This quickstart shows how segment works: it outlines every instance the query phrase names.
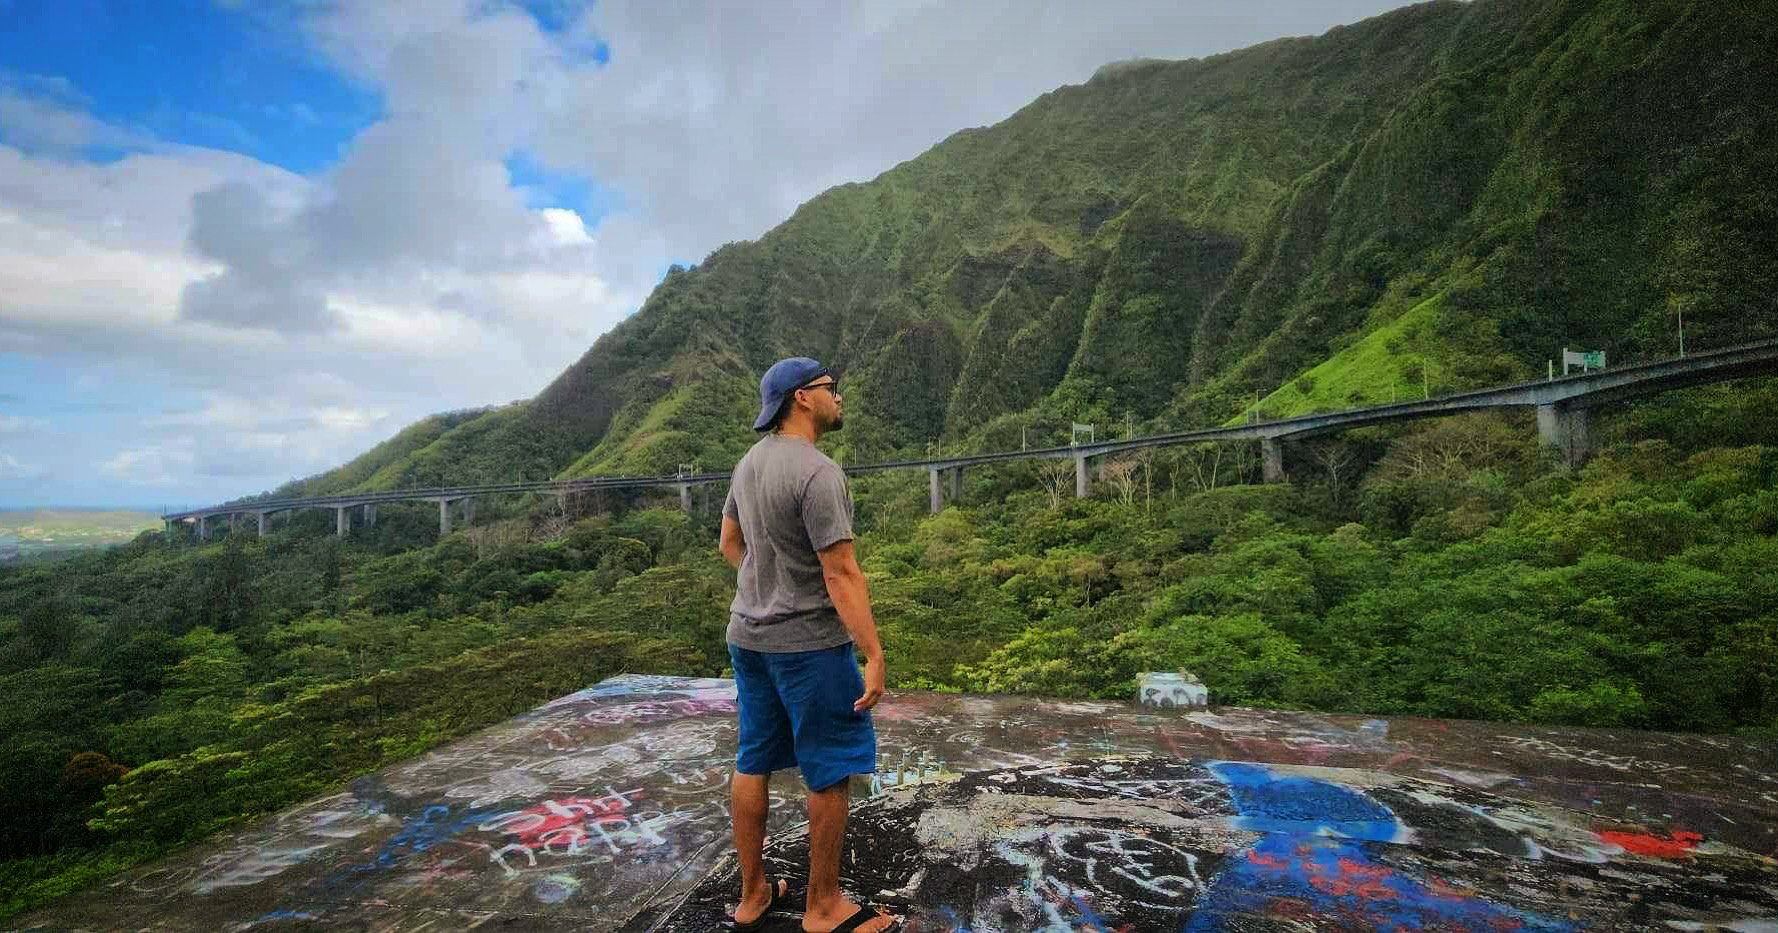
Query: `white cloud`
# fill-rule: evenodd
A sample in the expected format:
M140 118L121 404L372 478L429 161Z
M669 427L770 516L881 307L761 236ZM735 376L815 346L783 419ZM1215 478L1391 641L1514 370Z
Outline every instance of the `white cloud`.
M545 208L538 212L545 223L546 236L540 245L546 248L550 246L575 246L592 244L592 239L581 216L573 210L560 208Z
M77 150L91 145L124 148L139 148L150 144L150 140L142 134L107 124L77 110L69 109L53 98L23 92L16 88L0 85L0 137L25 148L58 151Z
M0 414L0 434L38 430L45 427L46 423L43 419L23 416Z
M367 428L385 421L391 414L387 409L361 408L346 406L324 406L315 412L316 421L324 427L336 430L355 430Z
M101 472L128 485L144 487L173 487L189 483L195 458L195 442L188 438L121 450L99 466Z
M1120 58L1196 56L1359 19L1384 7L1354 0L1263 0L1238 6L1151 0L1037 6L1005 0L844 5L808 0L740 7L674 1L556 6L567 28L548 33L517 7L485 0L306 0L288 7L244 6L242 16L299 15L298 29L324 58L379 93L386 116L354 137L335 166L305 178L236 154L171 145L94 117L79 88L56 76L0 75L0 354L29 354L104 385L123 370L182 399L179 412L120 422L126 435L86 438L86 472L220 500L338 464L425 413L531 396L643 300L667 262L698 259L725 241L756 237L831 184L869 178L963 128L998 121L1039 94ZM522 152L551 172L591 179L623 207L594 221L513 183L505 161ZM124 158L101 165L76 155L93 145L126 149ZM17 457L45 464L68 455L47 447L15 448ZM314 123L314 108L292 101L283 111L293 123ZM588 53L608 41L611 62L602 68Z
M41 478L43 472L39 468L22 462L16 457L8 453L0 452L0 482L19 482L35 480Z

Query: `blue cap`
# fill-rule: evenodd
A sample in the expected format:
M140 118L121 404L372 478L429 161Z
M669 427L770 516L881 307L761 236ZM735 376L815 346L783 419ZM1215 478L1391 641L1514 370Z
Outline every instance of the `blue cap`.
M781 360L770 367L761 378L760 386L761 400L761 411L754 425L754 431L764 431L769 427L790 393L823 375L827 375L831 372L816 360L804 357L794 357Z

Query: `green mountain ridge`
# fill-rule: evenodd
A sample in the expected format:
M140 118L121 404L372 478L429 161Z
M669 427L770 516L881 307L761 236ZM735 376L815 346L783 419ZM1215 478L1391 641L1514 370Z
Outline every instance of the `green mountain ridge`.
M280 494L615 473L664 473L691 461L716 469L745 451L758 373L783 355L813 355L841 369L847 384L849 427L832 452L854 463L924 449L991 449L1026 427L1093 419L1174 428L1221 423L1253 406L1285 412L1390 400L1404 379L1445 392L1529 376L1560 346L1589 346L1623 360L1671 352L1674 314L1683 312L1694 349L1778 334L1777 156L1762 141L1778 138L1778 87L1756 50L1778 46L1778 13L1753 3L1440 1L1403 8L1311 39L1283 39L1201 60L1123 62L1042 96L995 126L964 130L870 181L820 193L757 241L726 244L694 268L672 270L636 314L605 335L535 398L448 424L429 419L341 469L289 485ZM1392 332L1412 312L1412 334Z

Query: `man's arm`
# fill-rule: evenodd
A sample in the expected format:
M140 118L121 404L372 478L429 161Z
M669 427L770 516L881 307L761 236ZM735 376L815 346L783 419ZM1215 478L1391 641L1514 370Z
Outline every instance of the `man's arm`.
M738 521L731 517L724 515L721 525L719 547L723 555L731 565L738 570L744 557L746 546L742 529Z
M846 538L818 552L828 593L841 620L866 660L864 674L865 692L854 705L855 711L869 710L880 700L884 692L886 675L884 658L870 605L867 582L855 559L853 542Z

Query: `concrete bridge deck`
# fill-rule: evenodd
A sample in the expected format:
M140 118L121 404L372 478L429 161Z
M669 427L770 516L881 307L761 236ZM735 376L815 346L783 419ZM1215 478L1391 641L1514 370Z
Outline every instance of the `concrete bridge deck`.
M1770 930L1778 915L1778 752L1772 744L1734 738L1238 709L1153 709L1128 704L896 691L878 708L879 773L854 779L855 827L841 880L857 897L901 910L911 930L1404 929ZM726 783L734 756L733 682L633 675L606 681L307 804L140 869L13 923L26 930L377 930L720 930L728 831ZM801 783L784 772L773 783L774 864L797 880Z

